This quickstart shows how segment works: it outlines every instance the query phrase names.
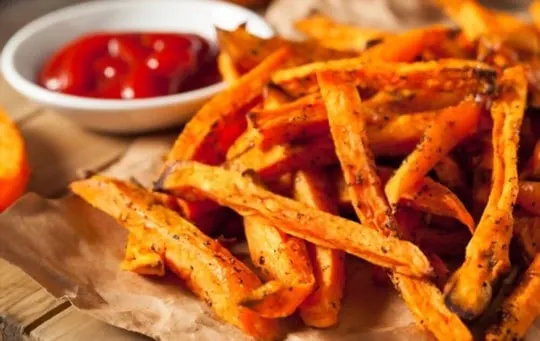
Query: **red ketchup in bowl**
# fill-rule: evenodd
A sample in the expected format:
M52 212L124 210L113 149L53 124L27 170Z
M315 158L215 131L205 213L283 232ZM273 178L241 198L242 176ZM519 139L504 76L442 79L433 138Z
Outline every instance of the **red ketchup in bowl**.
M111 99L131 99L163 96L198 89L219 82L220 78L216 63L217 51L203 38L194 34L162 33L98 33L84 36L68 44L53 55L45 64L38 76L38 84L52 91L78 96Z

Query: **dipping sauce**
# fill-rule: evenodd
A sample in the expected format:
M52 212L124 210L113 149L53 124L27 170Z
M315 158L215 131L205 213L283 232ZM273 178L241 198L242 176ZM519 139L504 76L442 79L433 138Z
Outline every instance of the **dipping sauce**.
M217 51L203 38L194 34L162 33L125 33L98 33L84 36L70 43L55 53L45 64L38 77L38 83L49 90L79 96L110 99L130 99L155 97L184 92L204 87L219 82L220 78L216 63Z

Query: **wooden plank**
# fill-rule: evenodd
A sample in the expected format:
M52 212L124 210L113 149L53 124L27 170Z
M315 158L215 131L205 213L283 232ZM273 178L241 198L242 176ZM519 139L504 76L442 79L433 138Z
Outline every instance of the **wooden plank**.
M132 140L127 138L106 136L84 130L68 120L48 111L35 117L31 117L19 127L26 141L32 174L29 186L29 190L48 197L56 196L64 192L68 183L77 177L80 170L91 169L97 170L101 169L120 157Z
M6 111L11 118L16 121L20 121L27 117L28 117L40 111L39 105L26 100L23 96L20 95L7 84L3 77L0 77L0 101L1 105Z
M59 311L67 308L66 301L62 299L57 299L48 293L22 271L6 262L5 260L0 259L0 301L0 340L4 339L9 340L8 335L12 338L18 336L25 330L31 329L33 325L51 312Z
M152 340L144 336L117 328L92 318L87 315L80 312L74 308L70 307L50 319L33 330L29 335L31 340L48 341L73 341L71 340L84 341L105 340L112 341L148 341Z

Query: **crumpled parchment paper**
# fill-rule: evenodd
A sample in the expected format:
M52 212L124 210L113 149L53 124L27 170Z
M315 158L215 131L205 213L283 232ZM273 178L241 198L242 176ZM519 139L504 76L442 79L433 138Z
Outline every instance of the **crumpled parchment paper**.
M0 256L25 271L56 297L66 297L82 311L110 324L165 341L187 340L210 341L239 341L251 339L234 328L213 318L211 310L189 292L174 275L159 279L144 277L120 270L119 265L123 256L127 232L113 220L72 195L56 201L48 200L29 193L11 209L0 216ZM372 282L368 265L349 257L347 286L339 326L326 330L304 328L293 316L287 323L290 327L286 341L354 341L359 340L382 341L425 341L433 339L414 324L411 315L402 301L391 287L377 287ZM291 22L316 9L350 22L360 22L364 25L399 30L423 22L434 20L430 13L436 13L429 4L413 1L365 0L277 0L267 14L269 20L283 33L292 37ZM151 182L172 139L168 136L143 138L135 143L120 162L106 172L110 175L125 178L133 177L147 185ZM527 340L540 340L540 322L530 332ZM238 254L244 260L247 254Z

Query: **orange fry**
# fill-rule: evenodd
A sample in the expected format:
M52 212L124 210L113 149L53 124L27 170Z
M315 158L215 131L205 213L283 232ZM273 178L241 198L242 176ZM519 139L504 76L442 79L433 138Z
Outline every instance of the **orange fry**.
M243 76L226 90L217 95L204 105L186 125L178 138L168 156L168 160L195 160L211 164L218 164L224 161L227 150L236 139L246 128L245 114L260 97L264 86L268 81L272 73L281 67L286 61L289 55L288 50L283 49L274 53L253 70Z
M376 170L372 154L368 146L365 117L360 97L355 86L344 81L343 74L336 72L319 72L317 76L322 95L327 111L330 128L336 151L350 195L353 207L360 221L373 228L383 228L395 232L397 225L388 209L388 204L384 195L379 177Z
M385 186L385 191L389 201L393 207L397 204L403 193L414 191L427 173L450 151L458 144L477 130L482 111L481 104L476 103L471 100L467 100L456 106L443 110L428 128L425 132L423 139L417 146L415 150L405 159L399 168Z
M480 315L491 301L493 282L503 274L507 272L510 266L509 255L509 246L512 235L513 218L512 210L519 191L517 168L517 151L519 140L519 132L525 109L527 93L527 82L522 68L518 66L504 70L500 80L500 95L494 101L491 108L491 113L493 120L492 142L493 148L493 163L492 186L488 201L481 219L467 247L465 261L461 267L452 275L445 288L446 301L449 307L465 319L472 319Z
M323 63L319 62L282 70L275 72L272 77L272 82L292 96L298 97L319 91L316 77L316 73L322 71L343 71L347 76L347 81L361 87L367 87L385 91L394 91L398 89L419 89L444 92L455 92L482 93L491 94L495 90L496 74L495 70L486 64L480 62L449 59L438 61L407 63L396 63L376 61L365 62L361 57L348 59L336 60Z
M219 71L223 80L231 84L238 80L240 78L240 74L229 55L225 52L221 51L218 56L217 60L218 66Z
M265 151L258 146L250 149L239 156L230 160L225 164L225 168L241 172L250 169L256 172L264 181L273 180L286 173L305 168L325 166L336 163L336 158L332 141L329 137L315 140L299 145L276 145Z
M10 120L5 112L0 107L0 213L8 207L24 193L30 175L30 171L25 148L25 144L21 136L14 123Z
M308 244L314 273L316 281L316 289L302 304L299 309L300 315L306 325L321 328L329 327L338 323L339 314L345 281L345 254L340 251ZM336 196L328 187L328 176L323 172L315 170L303 170L297 172L294 178L293 197L297 200L322 211L337 215L338 211Z
M529 267L522 276L517 286L508 298L504 302L498 313L498 321L487 330L485 341L503 341L522 340L525 336L528 330L533 324L535 320L540 314L540 300L537 298L540 297L540 253L537 254Z
M383 267L389 268L397 272L416 277L430 276L432 272L429 262L423 253L413 244L383 234L366 226L318 210L293 200L276 195L257 186L250 178L238 173L194 162L177 162L169 165L168 169L156 184L156 189L180 196L201 195L233 209L243 216L259 215L284 232L323 247L339 249Z
M267 279L279 281L282 285L280 289L268 296L264 296L259 300L244 301L242 304L266 318L276 318L285 317L293 314L301 303L313 292L315 280L305 242L295 237L290 236L276 228L263 219L257 216L249 216L244 219L245 232L252 261L254 265L261 269Z
M260 280L248 267L238 260L224 247L218 242L206 236L196 227L174 212L156 203L154 195L142 188L117 180L100 176L96 176L89 179L76 182L71 185L72 190L93 206L112 216L132 233L136 233L145 239L147 230L151 231L148 236L156 237L156 242L152 248L162 252L163 260L172 271L185 281L188 287L198 296L208 303L220 318L236 326L248 334L261 339L272 340L277 338L278 326L275 320L264 319L252 311L243 307L239 303L261 284Z

